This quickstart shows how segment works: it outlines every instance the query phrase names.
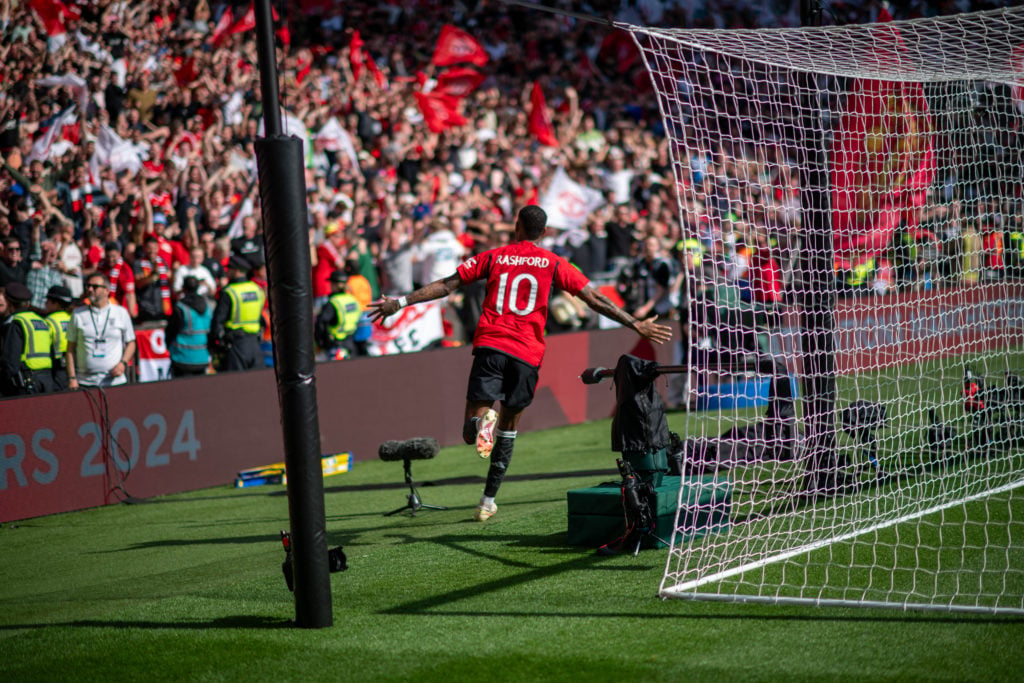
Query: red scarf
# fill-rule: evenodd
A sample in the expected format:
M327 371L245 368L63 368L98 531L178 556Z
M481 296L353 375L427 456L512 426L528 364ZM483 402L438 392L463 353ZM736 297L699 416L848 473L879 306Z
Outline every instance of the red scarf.
M171 296L171 292L169 284L168 270L164 260L157 256L156 264L145 258L140 258L139 264L144 276L148 276L156 271L158 275L158 281L161 292L161 299L163 314L170 317L172 311Z

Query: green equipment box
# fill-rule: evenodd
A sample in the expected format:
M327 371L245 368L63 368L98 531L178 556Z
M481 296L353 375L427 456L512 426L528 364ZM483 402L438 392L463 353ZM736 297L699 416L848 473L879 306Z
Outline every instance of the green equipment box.
M676 542L685 542L704 535L727 530L731 505L731 486L727 480L713 476L660 476L655 478L655 496L652 512L656 519L653 536L649 534L642 540L641 548L661 548L670 542L674 533L679 534ZM577 546L598 547L616 542L625 534L625 516L620 482L609 482L593 487L568 491L568 544ZM675 527L676 510L681 488L682 492L679 526Z

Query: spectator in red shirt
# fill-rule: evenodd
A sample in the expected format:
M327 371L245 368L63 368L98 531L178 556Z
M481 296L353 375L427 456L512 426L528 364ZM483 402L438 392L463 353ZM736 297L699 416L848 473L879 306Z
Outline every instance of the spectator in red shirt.
M105 258L97 270L103 273L110 282L109 296L111 300L125 307L133 319L138 316L138 309L135 291L135 279L131 266L123 259L120 242L110 241L105 244Z
M339 219L327 224L324 229L325 240L316 248L316 264L313 269L313 299L320 304L330 296L331 292L329 277L335 270L344 270L347 251L344 225Z
M453 274L428 284L405 296L374 301L369 308L373 321L380 321L407 305L443 298L463 286L479 280L486 280L486 294L480 319L474 338L474 361L468 384L464 429L465 443L476 441L477 453L486 459L493 453L483 494L473 516L478 521L486 521L498 511L494 499L503 480L512 455L518 421L523 411L532 401L545 349L544 331L550 298L556 288L578 297L593 310L634 330L643 337L660 344L671 338L671 328L656 323L657 316L638 321L590 285L588 278L562 258L536 244L545 233L547 216L539 206L525 206L516 219L513 243L481 253L462 263ZM492 410L495 401L500 402L499 413Z

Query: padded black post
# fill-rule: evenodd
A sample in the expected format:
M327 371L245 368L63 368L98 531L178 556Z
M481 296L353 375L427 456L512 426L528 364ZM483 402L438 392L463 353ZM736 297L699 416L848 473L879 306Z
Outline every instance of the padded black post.
M263 219L273 347L288 479L287 489L293 550L296 626L308 628L323 628L333 624L327 544L323 481L316 392L311 275L302 140L279 134L279 107L270 0L258 0L255 6L265 121L268 137L255 141Z

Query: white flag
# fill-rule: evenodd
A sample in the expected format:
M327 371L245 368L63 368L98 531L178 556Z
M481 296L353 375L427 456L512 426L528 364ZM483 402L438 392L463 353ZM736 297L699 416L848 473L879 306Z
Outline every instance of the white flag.
M70 88L75 95L81 111L86 112L88 107L89 91L87 81L82 77L76 74L68 73L62 76L48 76L34 80L36 86L57 87L65 86Z
M336 117L331 117L315 136L315 138L324 142L324 149L329 151L342 152L346 154L350 160L353 168L359 168L358 158L352 140L351 135L341 125Z
M601 192L575 182L566 173L561 166L554 174L548 188L540 198L539 204L547 214L549 227L565 229L580 229L585 227L587 217L606 202Z
M26 161L47 160L53 155L61 155L70 148L70 143L62 140L61 135L63 128L68 125L73 125L77 120L75 105L71 106L53 118L49 126L40 138L36 140Z
M122 138L108 124L104 124L99 127L95 143L95 157L98 167L110 166L116 173L127 170L134 174L138 172L142 167L143 160L132 143Z

